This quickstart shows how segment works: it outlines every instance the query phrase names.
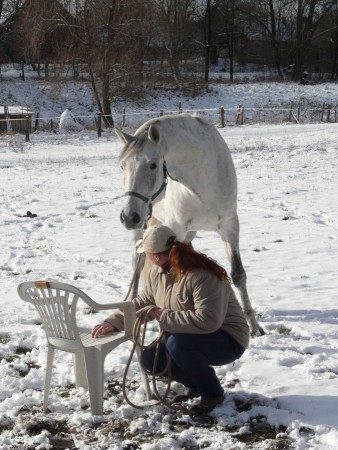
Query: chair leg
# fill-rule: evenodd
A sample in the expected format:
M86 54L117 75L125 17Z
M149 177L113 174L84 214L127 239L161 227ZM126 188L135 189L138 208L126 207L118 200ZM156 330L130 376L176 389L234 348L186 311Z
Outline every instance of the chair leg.
M104 357L101 352L93 348L84 350L84 354L86 369L90 401L92 415L103 415L103 404L104 382Z
M48 408L48 400L50 388L52 371L53 365L54 353L54 349L52 346L48 345L47 359L46 366L45 382L44 389L44 393L43 408L44 412L46 412Z
M140 350L137 346L136 351L138 360L140 368L141 368L141 375L143 382L145 392L146 400L149 401L152 399L152 395L150 387L149 379L146 373L142 370L141 361Z
M85 363L83 351L77 353L73 353L73 357L75 376L76 386L77 388L81 387L88 388L88 383Z

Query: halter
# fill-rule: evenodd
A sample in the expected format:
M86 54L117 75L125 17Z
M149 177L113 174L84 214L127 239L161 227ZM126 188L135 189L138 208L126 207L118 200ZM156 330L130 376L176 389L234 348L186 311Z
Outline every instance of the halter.
M166 166L166 161L164 161L163 164L163 181L159 189L153 194L149 197L147 197L134 191L129 191L125 192L124 196L133 196L138 198L149 204L149 213L146 219L147 222L152 215L152 206L153 202L166 188L168 181L168 175L173 181L177 181L179 180L173 178L169 173Z

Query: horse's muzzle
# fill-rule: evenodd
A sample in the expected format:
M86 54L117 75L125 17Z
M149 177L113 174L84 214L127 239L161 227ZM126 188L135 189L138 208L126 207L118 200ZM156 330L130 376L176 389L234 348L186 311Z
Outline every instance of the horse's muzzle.
M135 229L139 228L141 220L141 218L139 214L135 212L129 215L127 215L122 211L120 215L120 219L122 224L128 229Z

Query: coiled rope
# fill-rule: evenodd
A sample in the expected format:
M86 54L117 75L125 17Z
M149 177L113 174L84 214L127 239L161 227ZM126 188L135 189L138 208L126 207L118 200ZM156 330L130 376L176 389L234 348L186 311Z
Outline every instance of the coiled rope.
M164 331L162 330L154 341L146 346L145 342L148 322L153 319L152 314L153 310L157 308L157 306L151 305L143 308L136 312L137 316L134 326L132 335L133 345L123 376L122 387L124 397L127 403L131 406L138 409L143 409L144 407L162 404L176 411L179 411L185 414L189 414L189 410L181 405L177 405L169 402L167 399L170 389L172 380L171 365L171 359L168 354L165 368L161 372L156 372L160 351L160 344L166 339ZM151 376L153 389L157 401L151 404L147 403L142 405L133 403L129 398L127 392L127 378L130 366L135 352L138 352L141 368L145 374ZM147 349L156 347L152 371L147 370L142 362L142 353ZM160 394L157 387L157 380L165 380L167 386L164 395Z

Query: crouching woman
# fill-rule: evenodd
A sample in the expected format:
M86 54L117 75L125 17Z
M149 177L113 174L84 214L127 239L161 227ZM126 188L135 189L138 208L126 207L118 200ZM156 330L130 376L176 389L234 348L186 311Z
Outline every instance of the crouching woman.
M167 360L166 353L172 358L172 379L184 385L186 390L175 398L175 402L196 397L201 397L199 402L192 409L194 414L207 413L224 401L224 391L213 367L229 364L241 357L249 343L249 327L231 286L227 272L213 260L184 243L177 241L174 232L164 225L156 225L149 228L144 232L143 239L136 244L136 251L140 253L144 252L153 264L144 290L133 300L136 310L154 304L153 316L159 323L161 330L165 331L166 339L161 344L160 354L155 372L160 372L165 368ZM97 337L110 332L123 329L123 316L121 312L115 312L102 323L93 327L92 336ZM150 348L143 351L142 360L147 370L153 371L155 348Z

